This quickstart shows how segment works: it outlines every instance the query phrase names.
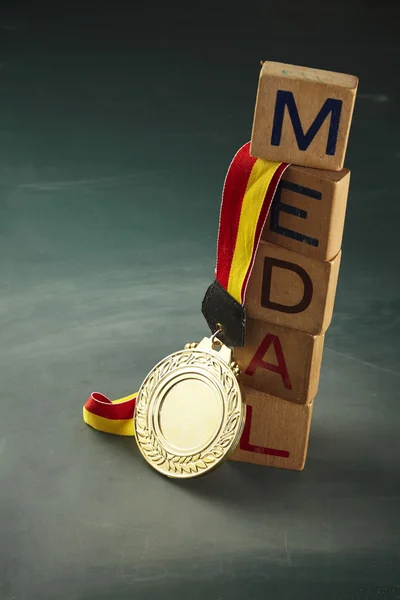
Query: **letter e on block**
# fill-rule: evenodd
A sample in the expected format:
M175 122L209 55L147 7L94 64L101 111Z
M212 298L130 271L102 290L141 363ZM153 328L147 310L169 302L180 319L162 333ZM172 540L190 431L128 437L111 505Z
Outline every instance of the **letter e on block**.
M272 243L300 253L320 261L329 261L337 255L341 248L345 218L350 177L350 172L347 168L340 171L330 171L290 165L286 171L277 189L268 219L262 234L262 239Z
M254 117L250 151L253 156L258 158L335 171L343 169L358 83L358 78L351 75L274 62L264 62L260 76Z
M246 405L246 421L240 443L231 457L232 460L294 470L302 470L305 464L307 452L312 414L313 403L306 405L300 405L248 388L243 388Z

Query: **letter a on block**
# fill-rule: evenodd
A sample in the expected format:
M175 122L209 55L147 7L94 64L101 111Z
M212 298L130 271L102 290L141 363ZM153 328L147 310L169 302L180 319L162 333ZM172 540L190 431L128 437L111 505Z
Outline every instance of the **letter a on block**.
M281 327L247 317L246 322L246 346L234 348L234 358L241 370L239 380L241 384L273 395L290 401L290 403L309 404L317 393L323 346L324 336L312 336L306 333L289 328Z
M334 171L341 170L343 167L358 84L358 79L354 76L280 63L265 62L261 70L254 118L251 145L251 154L255 157Z
M253 376L257 368L264 368L280 375L284 386L287 390L292 390L292 386L290 380L279 336L268 333L263 340L253 357L245 372L246 375ZM273 345L276 357L277 364L270 363L263 360L264 357L271 345Z

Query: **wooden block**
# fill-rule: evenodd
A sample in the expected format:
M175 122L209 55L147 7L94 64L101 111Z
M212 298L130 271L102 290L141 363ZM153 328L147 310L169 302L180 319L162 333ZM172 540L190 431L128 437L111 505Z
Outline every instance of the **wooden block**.
M306 405L300 405L248 388L244 388L245 400L247 406L245 427L238 447L231 456L232 460L294 470L302 470L305 464L307 452L312 413L313 403Z
M324 261L330 260L336 256L341 249L350 177L350 172L347 168L340 171L326 171L291 165L285 172L282 180L276 192L270 214L261 238L272 243L303 254L317 260Z
M336 171L343 168L358 83L358 78L351 75L274 62L265 62L261 70L254 117L250 153L259 158Z
M314 336L295 330L248 318L246 326L246 342L244 347L235 348L234 357L241 370L239 381L244 385L289 401L301 404L310 403L317 394L324 342L324 336Z
M341 256L341 252L331 261L317 261L301 254L286 249L267 242L261 241L257 252L246 295L245 305L248 316L275 324L296 329L317 335L325 332L330 325L332 317L338 277Z

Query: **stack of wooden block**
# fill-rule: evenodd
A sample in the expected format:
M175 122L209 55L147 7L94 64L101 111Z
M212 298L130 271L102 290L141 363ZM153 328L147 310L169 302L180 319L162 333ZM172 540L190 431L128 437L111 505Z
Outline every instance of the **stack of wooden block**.
M246 344L234 353L242 371L241 380L246 395L247 413L245 429L239 446L232 458L240 461L298 470L303 469L306 458L313 405L318 388L325 333L331 322L341 257L341 248L350 176L350 172L343 167L358 82L357 77L285 64L264 62L260 75L251 142L251 154L257 158L290 163L278 188L267 224L264 229L248 288L245 305L247 313Z

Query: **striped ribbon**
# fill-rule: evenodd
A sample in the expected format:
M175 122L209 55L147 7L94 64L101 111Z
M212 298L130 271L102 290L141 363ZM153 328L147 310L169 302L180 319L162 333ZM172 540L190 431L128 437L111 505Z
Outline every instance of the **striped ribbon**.
M234 299L243 304L249 279L253 266L262 231L266 221L278 183L288 164L263 160L255 158L250 155L250 141L237 152L228 170L224 184L220 216L217 252L216 279Z
M93 392L83 407L83 418L85 423L96 430L116 435L127 436L134 436L134 426L133 417L137 393L112 401L102 394L97 392Z
M217 249L216 279L233 298L243 305L249 279L263 228L268 215L279 180L288 165L255 158L250 155L250 141L238 150L231 163L224 182L220 215ZM83 417L86 424L99 431L125 436L134 436L133 416L137 393L112 401L102 394L93 392L83 407Z

